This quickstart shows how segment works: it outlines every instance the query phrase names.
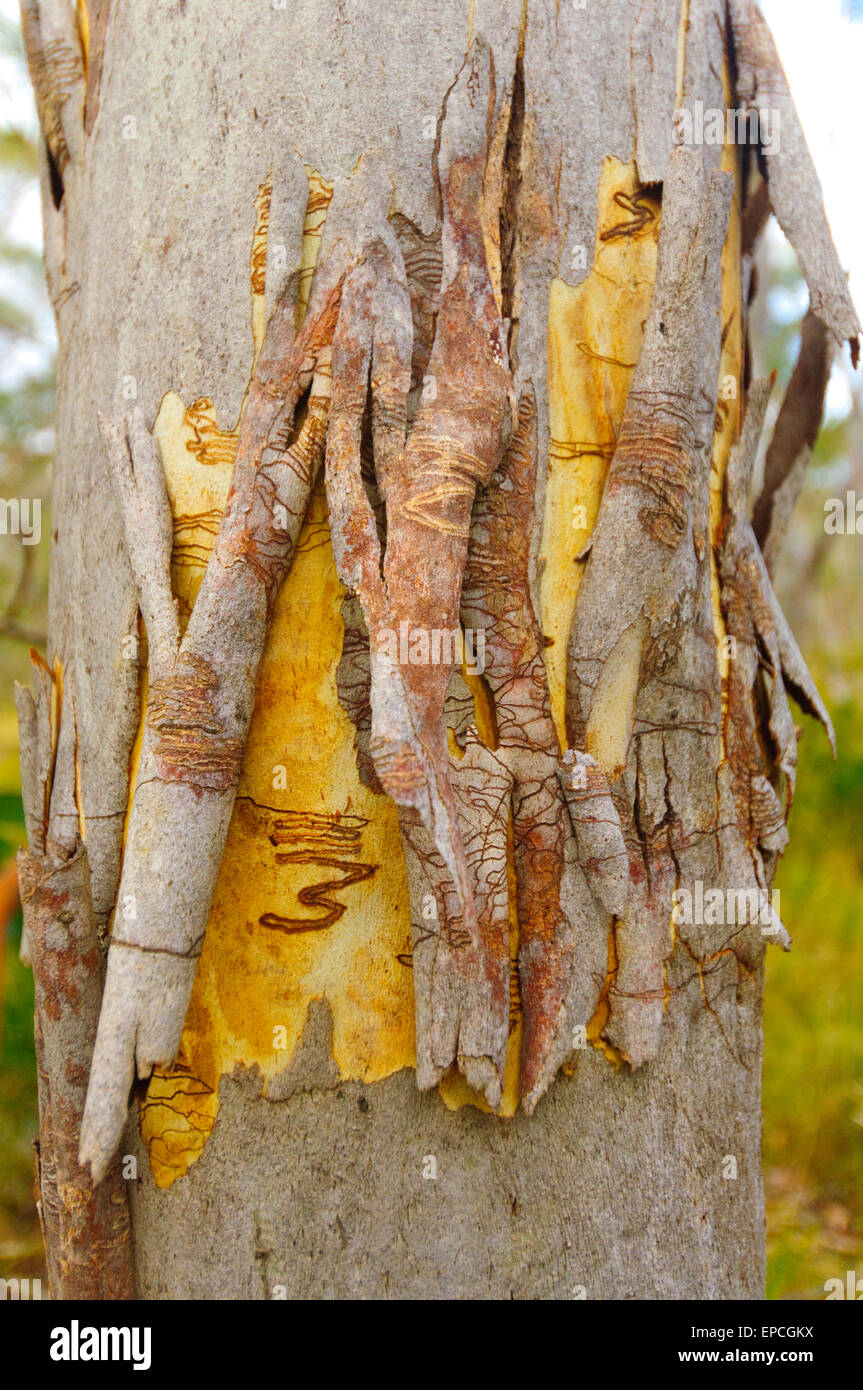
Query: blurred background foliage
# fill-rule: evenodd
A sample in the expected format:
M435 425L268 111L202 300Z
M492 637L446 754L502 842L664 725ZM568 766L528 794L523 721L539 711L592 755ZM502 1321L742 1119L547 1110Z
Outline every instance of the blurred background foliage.
M847 352L835 365L828 392L825 418L775 578L778 595L834 720L838 751L835 763L820 729L803 715L797 795L790 819L791 842L777 873L782 917L795 943L790 955L768 950L766 969L763 1145L768 1216L768 1297L824 1298L824 1282L854 1268L863 1277L863 939L860 929L863 891L863 647L863 535L825 533L825 503L851 492L863 502L863 418L860 371L852 374ZM777 369L776 407L793 368L807 296L792 251L772 224L761 254L764 312L753 348L759 375Z
M54 329L39 247L33 244L32 230L38 198L38 162L35 114L30 100L24 101L26 67L19 25L0 15L0 79L5 111L13 114L0 125L0 482L3 497L40 499L42 545L23 545L19 536L0 535L0 649L5 677L27 675L27 644L43 645L47 594L50 459L53 451Z
M833 372L826 416L777 577L778 593L835 720L839 750L835 764L819 728L807 720L801 737L798 794L791 818L791 844L778 875L782 917L795 940L792 953L768 952L765 1006L764 1156L768 1211L768 1297L823 1299L824 1281L854 1267L863 1276L863 940L859 929L863 859L863 632L863 537L824 534L824 501L852 490L863 500L863 415L859 372L853 381L846 355ZM41 1241L32 1198L33 1140L37 1131L31 976L17 958L21 932L13 856L25 833L18 791L17 730L12 699L12 680L27 678L29 644L44 646L49 528L48 489L53 441L53 325L41 261L32 233L38 178L36 135L18 26L0 16L0 94L16 114L0 126L0 495L42 499L42 544L24 547L15 536L0 536L0 1208L0 1277L43 1274ZM774 413L794 365L807 295L792 252L772 225L760 253L761 310L756 317L755 357L757 374L777 370ZM844 0L848 18L863 19L863 0Z
M32 1009L32 977L18 959L21 926L14 875L14 853L25 838L17 771L17 725L12 698L12 681L28 679L28 645L43 648L47 595L50 460L53 453L54 333L41 256L32 234L38 195L38 162L35 115L26 92L26 66L19 28L16 22L0 15L0 94L6 119L0 125L0 496L41 499L41 544L24 546L18 536L0 534L0 947L0 1276L35 1276L43 1272L42 1245L32 1197L33 1143L37 1128Z

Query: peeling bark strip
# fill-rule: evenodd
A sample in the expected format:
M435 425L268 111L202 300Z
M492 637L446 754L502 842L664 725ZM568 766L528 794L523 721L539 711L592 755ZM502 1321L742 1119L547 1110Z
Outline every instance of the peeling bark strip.
M749 486L772 381L764 380L751 387L742 437L729 460L718 559L721 603L728 635L736 642L735 659L730 663L726 691L725 758L718 775L722 859L727 882L750 884L763 894L771 887L777 863L787 843L786 817L793 796L797 756L797 735L786 692L823 723L835 754L835 740L830 720L779 607L748 514ZM733 950L750 970L756 966L760 953L759 929L750 924L733 936ZM791 943L785 928L776 916L760 935L788 950ZM784 805L767 773L785 775L786 789ZM762 729L765 704L768 710L767 729Z
M770 204L798 257L800 267L810 291L810 307L830 330L839 345L849 340L853 365L858 365L860 323L848 290L847 279L840 265L824 209L821 188L771 33L755 0L728 0L737 71L736 80L737 96L755 116L759 110L773 111L779 138L773 148L763 150Z
M699 155L679 148L671 154L664 190L657 274L644 340L604 492L572 628L569 647L568 732L575 745L593 756L608 779L629 852L630 888L615 927L618 961L605 1036L636 1066L656 1053L665 1000L665 962L672 952L671 895L680 875L680 856L707 810L713 810L720 718L720 692L709 604L707 525L710 450L718 377L720 259L731 196L729 176L714 174L706 181ZM690 829L674 807L676 783L689 787ZM710 404L707 440L702 438L698 411L704 398Z
M494 298L477 211L481 201L494 100L490 51L477 41L447 99L437 162L444 212L442 282L428 373L435 384L435 400L421 404L406 441L407 398L411 373L412 317L401 254L391 230L383 223L376 252L346 285L333 348L334 390L327 450L327 490L337 567L342 581L358 596L370 636L372 723L370 749L380 783L402 809L420 818L448 870L455 894L446 916L478 945L476 911L449 773L443 708L452 664L400 666L384 648L382 637L405 622L425 632L456 627L474 495L499 462L512 421L504 331ZM376 524L360 473L360 433L370 370L376 478L386 515L386 554L382 557Z
M476 504L462 598L463 625L486 631L486 678L493 698L497 738L494 762L507 773L506 806L513 825L519 981L524 1025L520 1077L524 1108L530 1113L574 1047L575 1028L587 1028L604 980L609 922L592 898L583 854L575 841L560 774L558 741L551 714L542 635L530 593L529 570L537 465L536 404L532 388L525 389L520 402L516 430L505 458ZM471 790L472 818L480 834L486 833L481 770L466 769L467 757L462 765Z
M150 699L127 833L127 841L80 1151L98 1179L114 1151L124 1125L135 1068L141 1078L173 1061L180 1039L233 804L269 615L279 586L288 570L323 452L329 394L329 342L339 297L337 285L324 292L299 333L294 332L295 302L292 285L273 314L254 374L241 424L231 497L183 640L170 584L171 514L158 454L138 414L121 427L101 426L149 640ZM294 412L304 391L309 391L304 420L292 443Z
M722 604L728 632L738 642L738 657L729 680L727 749L729 763L734 772L739 824L755 821L756 843L766 834L769 849L775 849L776 811L759 749L757 702L762 666L770 676L767 689L769 758L787 778L787 806L793 798L797 761L797 735L786 692L790 692L801 708L822 722L835 754L835 738L831 721L775 596L748 514L748 491L771 382L763 381L754 384L740 445L732 452L726 483L726 505L719 556ZM754 798L749 784L754 778L758 786Z
M74 7L68 0L21 0L21 21L30 74L42 133L62 189L62 178L70 161L80 156L84 141L84 60Z
M833 356L826 326L810 307L803 321L798 356L773 432L766 455L763 486L753 514L753 528L769 571L780 548L803 483L809 452L814 446L821 423Z
M21 744L22 782L29 846L18 853L18 869L28 962L33 968L40 1137L37 1149L37 1200L53 1299L129 1299L134 1297L133 1256L126 1185L116 1158L99 1186L78 1162L80 1130L100 1006L102 967L100 944L93 911L87 852L78 835L74 791L75 746L73 710L62 710L61 696L43 662L33 659L35 697L23 687L16 688Z

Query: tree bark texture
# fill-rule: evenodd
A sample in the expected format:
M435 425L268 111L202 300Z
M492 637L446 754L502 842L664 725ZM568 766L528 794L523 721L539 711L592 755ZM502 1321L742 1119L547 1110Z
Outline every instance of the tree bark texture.
M37 977L44 938L86 915L98 1018L76 1038L90 1093L74 1115L91 1194L111 1192L123 1216L129 1161L135 1286L141 1297L741 1298L763 1291L764 1217L760 1164L761 989L765 943L790 944L779 918L675 916L675 894L767 894L785 841L798 737L788 698L831 728L767 576L820 418L831 350L860 332L820 201L820 190L769 34L752 0L443 0L435 7L350 0L146 0L133 4L24 0L25 35L43 131L46 262L60 338L49 666L36 665L36 705L21 698L31 873L80 876L78 917L26 921ZM748 379L746 322L753 244L771 206L798 252L813 307L754 513L752 477L770 385ZM674 111L778 111L781 143L675 142ZM466 657L428 655L428 638L464 630Z

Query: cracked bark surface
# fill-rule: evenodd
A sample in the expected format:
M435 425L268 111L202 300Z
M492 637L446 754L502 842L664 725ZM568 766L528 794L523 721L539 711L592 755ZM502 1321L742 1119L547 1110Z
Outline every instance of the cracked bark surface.
M826 331L855 349L859 328L821 206L820 190L769 35L750 0L689 0L687 26L672 0L630 0L578 10L542 0L444 1L433 36L420 6L358 7L352 23L305 0L281 16L280 42L260 42L276 21L268 4L150 15L99 3L83 40L60 0L28 0L27 41L45 142L46 259L61 341L50 656L61 661L79 769L53 752L22 707L31 855L50 765L66 778L67 847L49 866L73 881L80 912L110 944L80 1149L107 1199L118 1143L140 1158L133 1198L136 1284L145 1297L339 1296L571 1297L737 1297L760 1293L763 1263L759 1138L760 999L764 940L788 941L781 923L673 921L677 889L770 889L797 765L791 699L830 725L773 593L763 552L778 544L800 466L786 436L817 429ZM331 676L353 732L360 784L396 806L409 887L417 1068L364 1086L340 1071L339 980L312 1001L302 1043L266 1087L252 1066L221 1078L219 1118L198 1162L166 1191L155 1184L128 1105L130 1083L176 1058L248 746L260 662L322 471L344 622ZM624 411L558 457L602 459L599 513L588 544L559 557L581 574L568 639L565 740L555 719L538 561L550 467L549 317L554 286L583 284L604 245L635 255L659 223L659 263ZM750 522L748 486L770 384L753 384L721 491L723 407L716 397L729 323L726 300L752 252L767 200L795 245L813 305L760 513ZM240 424L227 507L186 627L171 586L176 520L150 426L168 388ZM763 190L743 200L739 152L673 148L672 115L679 101L723 105L722 66L740 102L782 110L782 154L766 152ZM485 672L400 660L389 638L402 628L483 633ZM267 179L266 245L251 266L268 325L250 377L247 358L249 216ZM316 267L301 240L310 205L303 163L332 181ZM447 1109L426 1089L456 1081L493 1111L514 1091L518 1118ZM342 882L303 886L299 900L337 932L344 905L320 894ZM613 194L614 221L603 220L597 192L615 160L635 181ZM117 657L141 615L147 656L143 730L139 663ZM275 938L309 921L280 908L257 923ZM50 973L27 922L38 993ZM520 982L513 1080L512 951ZM438 1155L439 1187L419 1176L426 1153ZM92 971L88 1023L94 1029L102 976ZM721 1182L721 1158L738 1156L739 1183ZM601 401L605 355L589 344ZM130 374L139 406L130 415L120 389ZM130 111L139 121L134 144L119 133ZM313 111L304 84L321 80ZM183 132L167 117L182 102Z
M38 1085L40 1137L36 1147L35 1195L45 1246L49 1285L53 1299L132 1299L135 1295L128 1192L117 1158L98 1185L78 1160L79 1134L100 1007L103 958L94 915L86 847L80 838L75 793L76 735L74 709L62 698L62 680L33 656L34 692L15 686L21 733L22 786L29 847L18 852L18 869L24 928L24 955L33 970L35 986L35 1039Z

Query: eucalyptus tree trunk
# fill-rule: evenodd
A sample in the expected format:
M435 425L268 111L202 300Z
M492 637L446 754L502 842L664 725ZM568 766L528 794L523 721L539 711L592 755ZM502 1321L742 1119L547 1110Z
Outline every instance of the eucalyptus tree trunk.
M735 1298L761 1295L765 1269L760 1120L762 956L768 941L790 944L769 896L794 782L797 735L786 692L833 731L771 589L769 573L820 416L831 345L859 333L821 205L820 190L769 35L753 0L447 0L380 5L364 0L23 1L24 28L44 137L46 264L60 338L49 652L19 700L30 851L22 853L26 943L37 977L42 1213L55 1296L178 1298L368 1297ZM746 340L753 246L772 207L798 252L813 310L760 490L751 480L771 383L750 381Z

